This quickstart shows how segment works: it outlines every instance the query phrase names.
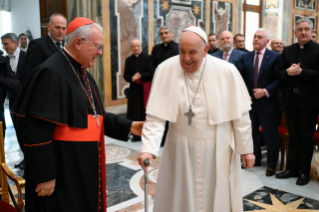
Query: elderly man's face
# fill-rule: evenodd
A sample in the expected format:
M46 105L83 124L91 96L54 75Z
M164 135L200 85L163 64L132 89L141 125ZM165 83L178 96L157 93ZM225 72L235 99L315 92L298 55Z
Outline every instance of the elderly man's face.
M172 38L172 33L168 31L170 30L166 29L160 29L159 32L161 41L165 44L169 44L167 43L171 42Z
M201 37L196 34L192 32L186 31L187 32L183 32L180 38L179 52L180 54L180 62L181 66L185 72L189 73L193 73L197 71L202 63L203 60L206 56L209 49L209 46L204 44L204 42Z
M20 45L23 49L24 48L27 46L27 37L25 35L21 35L20 38Z
M221 43L223 50L227 52L231 50L233 46L233 38L231 33L229 32L223 32L220 37Z
M307 22L300 22L296 27L295 34L298 40L298 42L300 45L304 45L310 41L312 32L310 24Z
M269 41L268 37L267 39L266 36L265 31L261 30L259 30L255 32L253 40L253 45L254 49L258 52L262 50L264 48L265 48Z
M133 40L131 43L131 47L130 47L132 52L133 52L134 55L139 55L141 52L141 43L137 40Z
M91 31L91 35L88 38L82 39L82 44L80 50L81 59L80 60L81 65L86 68L89 68L93 66L96 59L98 57L103 54L103 35L101 31L96 27L92 27L90 31Z
M17 41L13 41L13 43L9 38L5 38L1 40L3 41L2 42L3 48L7 53L8 54L12 55L15 51L17 48Z
M235 41L234 42L235 48L237 49L241 49L245 47L245 37L243 36L237 36Z
M51 35L52 39L58 42L61 42L65 38L67 26L67 22L65 18L59 15L57 15L52 19L51 24L48 24L48 30L50 33L50 37Z
M270 46L272 50L277 52L281 52L283 48L283 44L281 40L280 39L276 39L272 41L270 45Z
M313 42L317 42L318 38L317 33L313 32L312 31L311 39Z
M217 47L218 41L216 37L216 35L213 35L208 37L208 42L211 49L215 49Z

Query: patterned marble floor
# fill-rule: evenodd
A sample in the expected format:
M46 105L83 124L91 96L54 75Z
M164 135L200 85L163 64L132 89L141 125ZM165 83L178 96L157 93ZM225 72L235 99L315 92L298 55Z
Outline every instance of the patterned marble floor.
M304 186L296 186L296 178L283 180L279 180L274 177L265 177L266 163L266 158L263 158L261 167L256 167L249 170L242 170L242 184L243 188L242 195L244 198L244 211L306 211L312 207L311 211L315 211L319 212L319 183L317 180L318 176L314 168L312 170L312 179L308 185ZM136 160L139 153L141 142L123 142L106 137L106 173L108 196L107 194L108 212L140 212L144 211L144 174ZM18 145L8 110L6 109L7 128L5 142L6 162L13 171L22 177L23 171L13 168L14 164L20 161L23 157ZM149 189L148 193L149 201L149 211L153 211L153 200L155 189L158 168L160 161L159 157L148 170L149 180ZM286 205L306 197L296 208L304 210L286 210ZM14 185L10 183L13 193L17 196L16 190ZM268 204L262 206L258 203ZM275 210L274 207L280 208ZM274 199L271 194L275 197Z

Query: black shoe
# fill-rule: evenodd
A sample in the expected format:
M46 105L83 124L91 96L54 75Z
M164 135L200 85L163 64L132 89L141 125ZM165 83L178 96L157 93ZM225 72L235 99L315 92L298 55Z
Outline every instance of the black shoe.
M25 162L24 159L18 163L17 162L14 166L14 168L20 168L21 165L24 165Z
M292 177L298 177L299 175L299 173L297 172L292 171L288 170L285 171L277 174L276 175L275 177L279 179L286 179Z
M266 176L272 176L276 174L276 169L270 168L268 167L266 171Z
M308 184L310 180L310 175L305 173L301 173L301 174L298 179L297 178L296 184L301 186L304 185Z
M141 137L139 136L133 136L132 142L136 142L141 141Z

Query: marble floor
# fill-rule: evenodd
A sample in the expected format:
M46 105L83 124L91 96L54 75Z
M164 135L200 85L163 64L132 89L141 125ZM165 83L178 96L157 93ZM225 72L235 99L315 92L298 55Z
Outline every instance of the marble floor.
M319 211L319 183L317 180L318 176L313 165L312 174L312 178L309 184L304 186L296 186L296 178L292 178L284 180L279 180L274 177L265 177L266 163L265 156L262 161L262 166L253 168L249 170L245 169L242 170L242 192L244 207L244 211L291 211L286 209L288 204L298 205L294 208L303 209L295 211L309 211ZM106 153L106 174L108 195L107 196L108 212L139 212L144 211L144 174L136 160L141 146L141 142L123 142L106 137L106 143L105 147ZM7 108L5 113L7 122L7 126L5 142L6 162L15 174L22 176L23 171L14 168L14 164L24 158L19 148L8 110ZM148 205L149 211L152 211L158 167L161 159L159 157L148 170L149 181L148 184ZM15 186L11 182L10 185L16 197L17 197Z

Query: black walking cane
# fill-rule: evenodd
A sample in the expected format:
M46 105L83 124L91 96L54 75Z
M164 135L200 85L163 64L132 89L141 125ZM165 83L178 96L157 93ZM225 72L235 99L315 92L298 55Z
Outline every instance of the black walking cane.
M145 159L143 162L146 169L145 176L144 174L145 179L144 177L145 183L145 192L144 194L145 198L144 196L145 200L145 212L148 212L148 178L147 167L148 167L150 163L148 159Z

